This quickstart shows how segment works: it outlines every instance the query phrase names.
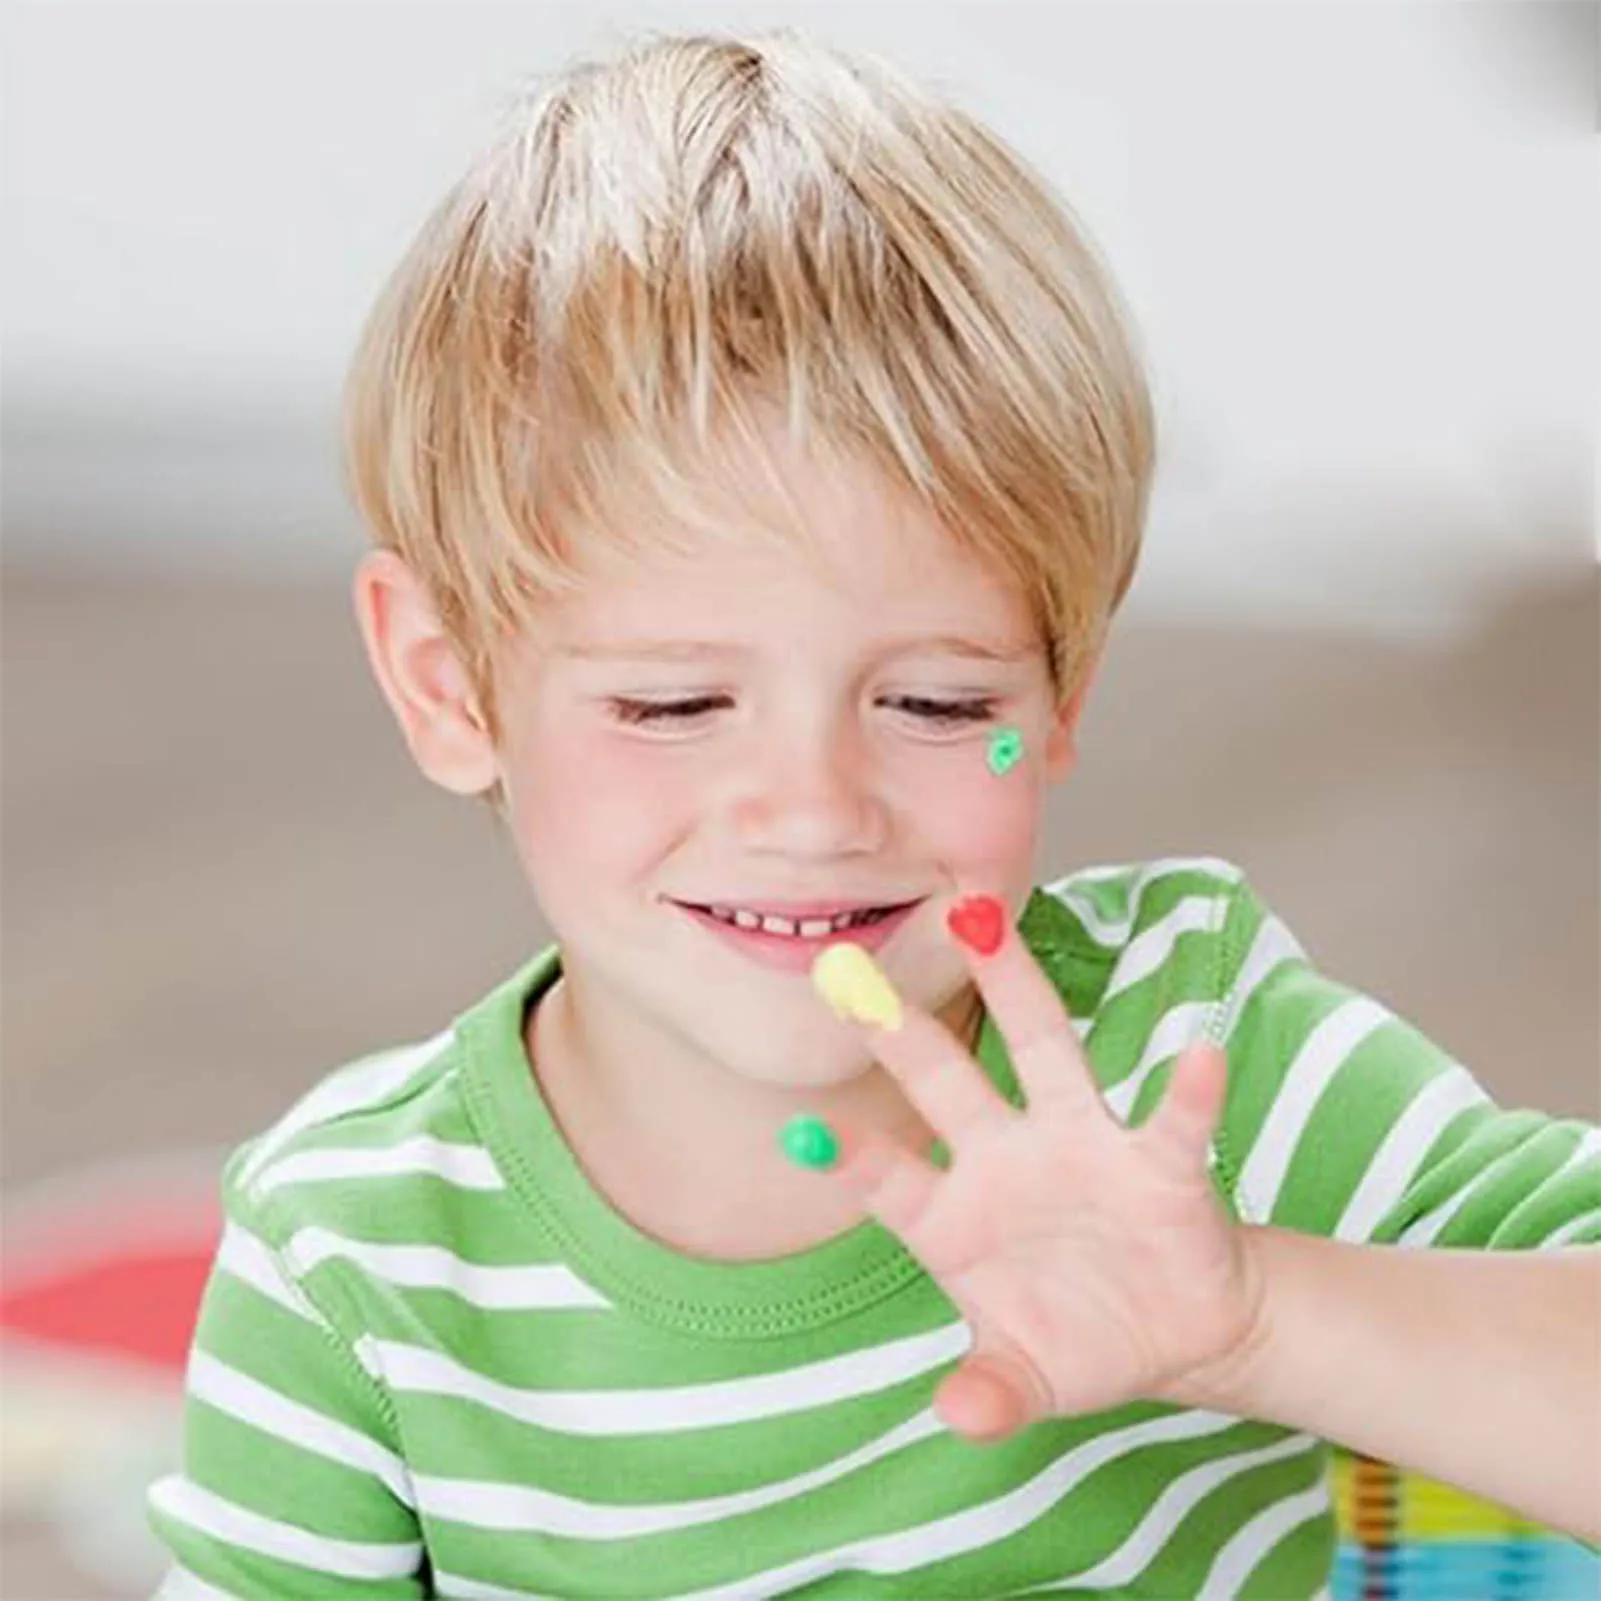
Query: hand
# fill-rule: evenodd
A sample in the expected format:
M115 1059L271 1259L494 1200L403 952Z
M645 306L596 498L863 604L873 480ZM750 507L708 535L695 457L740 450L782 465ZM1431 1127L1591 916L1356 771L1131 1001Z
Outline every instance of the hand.
M977 1440L993 1440L1047 1417L1104 1410L1138 1398L1183 1400L1215 1394L1216 1376L1243 1363L1260 1336L1264 1294L1246 1230L1234 1224L1211 1187L1206 1162L1209 1139L1222 1106L1227 1068L1221 1049L1201 1044L1178 1057L1163 1102L1139 1129L1129 1129L1109 1112L1056 991L993 899L974 896L951 914L953 930L988 922L1000 945L982 954L963 942L978 991L1008 1046L1027 1109L1013 1109L951 1033L929 1013L903 1004L898 1027L860 1022L876 1056L951 1152L949 1172L867 1131L839 1130L840 1155L828 1178L853 1190L866 1210L899 1236L961 1310L974 1336L971 1351L935 1394L935 1410L949 1428Z

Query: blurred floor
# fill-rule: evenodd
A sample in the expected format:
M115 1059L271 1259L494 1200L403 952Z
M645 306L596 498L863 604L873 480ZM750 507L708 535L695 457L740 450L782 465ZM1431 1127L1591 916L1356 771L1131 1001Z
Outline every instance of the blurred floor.
M4 587L4 1198L84 1164L144 1153L230 1145L278 1114L301 1089L344 1057L433 1031L546 938L488 809L439 794L415 773L367 675L339 581L299 589L86 581L11 571ZM1043 867L1202 851L1236 858L1319 963L1408 1016L1465 1062L1502 1103L1601 1117L1601 944L1597 908L1601 822L1601 614L1594 571L1515 596L1472 637L1449 649L1409 651L1348 636L1175 627L1130 617L1110 656L1084 726L1082 767L1055 804ZM69 1564L49 1520L7 1497L3 1595L21 1601L143 1593L136 1581L96 1583Z

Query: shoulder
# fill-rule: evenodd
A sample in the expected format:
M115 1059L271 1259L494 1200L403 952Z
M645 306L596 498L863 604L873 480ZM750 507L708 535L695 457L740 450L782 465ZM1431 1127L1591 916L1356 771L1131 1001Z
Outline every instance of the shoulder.
M461 1097L460 1077L465 1055L459 1020L432 1036L372 1052L341 1065L313 1085L272 1124L232 1152L223 1173L223 1198L229 1218L259 1233L265 1243L281 1247L299 1227L335 1219L372 1190L371 1180L382 1178L391 1197L397 1185L412 1188L430 1176L472 1185L477 1174L486 1183L492 1170L488 1154L476 1140Z
M1203 1035L1221 1039L1242 995L1262 972L1305 963L1302 947L1257 896L1243 868L1217 856L1194 855L1082 868L1037 886L1019 922L1019 931L1083 1031L1111 1022L1125 1052L1174 1048Z
M1257 904L1240 866L1217 856L1172 856L1141 862L1083 867L1037 886L1018 925L1025 939L1041 958L1111 969L1142 955L1162 960L1176 953L1180 935L1200 935L1213 951L1227 939L1237 939Z

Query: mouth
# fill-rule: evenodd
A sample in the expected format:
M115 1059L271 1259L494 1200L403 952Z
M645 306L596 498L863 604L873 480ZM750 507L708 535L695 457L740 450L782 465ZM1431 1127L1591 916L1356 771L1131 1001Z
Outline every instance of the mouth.
M832 912L820 907L787 913L676 901L671 903L747 958L782 971L807 972L819 953L833 943L851 942L874 952L887 943L922 902L922 898L908 902L851 908Z

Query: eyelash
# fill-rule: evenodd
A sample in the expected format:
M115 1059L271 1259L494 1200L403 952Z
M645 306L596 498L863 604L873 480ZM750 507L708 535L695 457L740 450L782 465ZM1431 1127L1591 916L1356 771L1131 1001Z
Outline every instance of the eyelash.
M642 725L664 721L685 721L727 705L726 696L699 696L676 701L651 701L612 697L610 704L618 720L631 725ZM962 700L946 700L916 696L896 696L890 701L909 714L936 726L954 726L991 720L997 701L991 697Z

